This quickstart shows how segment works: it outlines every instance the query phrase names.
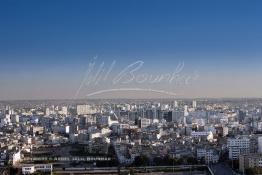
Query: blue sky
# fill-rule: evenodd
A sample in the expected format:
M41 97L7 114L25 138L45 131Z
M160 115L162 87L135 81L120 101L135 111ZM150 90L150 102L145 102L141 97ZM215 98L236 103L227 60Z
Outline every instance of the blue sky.
M171 72L180 62L186 63L182 74L191 75L197 70L199 78L191 84L186 86L174 87L175 85L165 84L150 86L151 89L159 89L179 93L183 97L262 97L262 83L260 82L262 61L262 21L262 2L258 0L251 1L243 0L222 0L218 1L202 0L166 0L162 1L146 0L137 0L129 1L125 0L69 1L52 0L24 1L7 0L0 2L0 59L1 63L0 74L0 99L31 99L54 98L71 98L81 82L88 65L94 56L97 56L97 63L105 62L108 67L112 61L116 60L116 68L112 71L116 74L128 65L138 60L142 60L144 64L140 72L156 75L167 72ZM103 82L93 89L86 86L79 98L84 98L86 93L90 93L97 89L122 87L111 86L108 82ZM125 94L116 94L112 95L124 98ZM149 88L149 85L142 85L138 88ZM148 94L144 97L153 96L160 94ZM111 94L103 94L99 97L106 97ZM135 83L128 86L137 87Z

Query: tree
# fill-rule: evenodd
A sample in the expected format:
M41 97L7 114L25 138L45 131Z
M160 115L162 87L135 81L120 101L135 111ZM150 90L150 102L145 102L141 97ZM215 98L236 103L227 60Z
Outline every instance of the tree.
M162 163L164 163L162 158L160 157L154 157L153 161L156 166L160 166L165 164Z
M144 155L140 155L140 156L135 157L134 164L136 166L147 166L149 163L149 158L148 157Z
M197 164L197 160L193 157L187 157L186 161L187 161L188 164Z

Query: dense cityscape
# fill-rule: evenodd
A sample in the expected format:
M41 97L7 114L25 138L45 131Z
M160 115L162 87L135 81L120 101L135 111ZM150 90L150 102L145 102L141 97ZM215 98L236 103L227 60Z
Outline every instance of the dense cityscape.
M74 101L66 100L24 101L11 101L1 102L1 151L1 160L2 173L15 173L29 174L38 172L47 173L64 173L72 171L88 171L98 173L118 173L166 171L177 171L190 168L195 171L201 171L206 168L216 175L222 166L226 174L260 172L262 164L262 99L181 99L129 100L78 100ZM148 166L148 170L138 168Z
M262 81L260 81L262 73L262 0L107 0L0 0L0 175L262 175Z

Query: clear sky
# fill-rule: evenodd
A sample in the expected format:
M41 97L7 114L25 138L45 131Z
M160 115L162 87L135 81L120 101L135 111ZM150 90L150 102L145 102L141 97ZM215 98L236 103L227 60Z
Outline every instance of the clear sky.
M262 70L262 0L219 0L215 1L207 0L107 0L76 0L1 0L0 5L0 100L13 99L77 98L130 97L168 97L170 93L177 93L179 97L262 97L262 84L261 80ZM84 78L89 63L96 62L95 70L99 70L99 65L104 62L104 69L108 69L115 59L115 65L106 80L95 83ZM157 76L173 73L181 62L185 64L178 74L180 84L161 81L154 83L147 81L140 81L143 74ZM131 80L129 73L122 77L118 82L114 83L116 76L129 65L139 60L143 63L142 67L133 72L137 79L124 84L124 80ZM146 89L151 89L162 92L146 92ZM187 83L182 84L187 77L191 77ZM103 91L97 95L89 95L99 91ZM94 77L96 73L94 72L89 74ZM162 91L169 92L165 95ZM122 89L119 93L116 89ZM133 91L126 88L133 88Z

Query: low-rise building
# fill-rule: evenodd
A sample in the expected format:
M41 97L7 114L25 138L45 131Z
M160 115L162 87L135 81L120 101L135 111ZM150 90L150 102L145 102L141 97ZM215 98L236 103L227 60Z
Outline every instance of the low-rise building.
M43 172L52 172L53 168L52 164L26 164L22 165L22 174L27 175L25 174L30 174L34 173L38 171Z
M254 153L250 154L241 154L239 157L239 168L240 172L245 172L245 169L257 167L262 167L262 154Z
M213 163L217 163L219 160L219 156L218 152L214 149L210 148L198 148L197 151L197 159L199 160L204 159L206 164Z

